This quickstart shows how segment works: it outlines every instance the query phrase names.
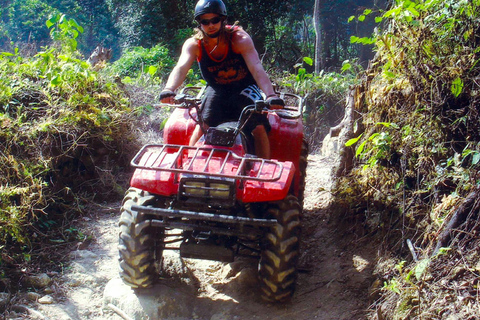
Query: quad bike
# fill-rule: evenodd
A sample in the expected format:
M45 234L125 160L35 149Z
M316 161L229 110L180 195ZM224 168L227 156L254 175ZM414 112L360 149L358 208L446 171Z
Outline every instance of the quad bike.
M299 253L300 225L308 150L307 144L304 138L302 120L303 98L292 94L280 94L286 102L286 108L279 110L269 110L263 100L244 108L238 122L229 122L208 130L195 146L188 146L188 142L196 124L202 122L199 109L203 88L188 88L176 97L178 104L166 123L164 130L164 144L145 145L132 160L131 165L135 168L130 188L126 193L121 210L119 241L120 276L126 284L134 288L148 288L160 277L163 250L179 250L181 257L231 262L237 257L246 256L258 258L258 269L260 293L265 300L271 302L284 302L289 300L294 293ZM241 130L252 113L267 113L271 128L269 135L272 159L262 159L253 155L252 137ZM201 91L195 95L188 93L195 90Z

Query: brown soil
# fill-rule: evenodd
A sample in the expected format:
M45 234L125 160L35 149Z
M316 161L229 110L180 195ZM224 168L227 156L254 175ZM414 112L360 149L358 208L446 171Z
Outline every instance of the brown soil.
M329 214L331 178L331 170L334 163L333 159L311 154L308 159L307 182L304 207L302 253L296 292L292 301L288 305L274 306L261 303L255 291L255 264L247 261L236 262L230 265L216 262L185 259L182 263L191 273L166 280L167 286L183 293L185 286L196 289L183 299L190 305L188 310L194 310L191 316L180 319L343 319L364 319L369 305L369 287L373 280L372 273L375 263L374 246L349 234ZM108 283L118 278L117 230L119 202L105 206L98 206L91 212L91 218L84 222L83 232L92 236L93 241L79 244L78 250L71 252L71 262L62 273L52 275L55 282L52 293L53 303L25 302L26 308L30 310L30 319L121 319L122 311L104 300L104 290ZM146 317L124 315L124 319L153 319ZM26 319L17 314L17 319Z

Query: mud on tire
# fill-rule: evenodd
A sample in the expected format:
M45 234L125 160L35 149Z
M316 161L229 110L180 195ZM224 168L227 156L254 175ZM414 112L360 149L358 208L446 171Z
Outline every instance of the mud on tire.
M163 238L162 234L158 234L158 231L163 234L163 230L153 230L149 223L145 214L132 210L132 205L137 205L146 206L155 204L155 197L147 192L134 188L130 188L124 197L119 224L120 229L119 236L119 256L120 276L124 283L134 288L146 288L152 285L156 279L158 275L155 265L156 255L158 260L162 253L161 250L155 248L155 238Z
M297 275L297 263L299 255L299 248L300 222L301 208L298 200L294 195L289 195L283 200L270 204L267 212L267 216L278 219L278 224L267 233L264 239L259 267L259 274L261 293L262 298L266 301L271 302L286 302L291 298L294 292Z

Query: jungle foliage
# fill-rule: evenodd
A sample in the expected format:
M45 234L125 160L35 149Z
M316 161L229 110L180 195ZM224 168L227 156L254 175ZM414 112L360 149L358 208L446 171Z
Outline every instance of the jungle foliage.
M371 236L379 234L384 249L377 267L380 299L372 306L372 316L393 319L446 319L452 316L464 319L475 319L478 313L479 245L479 197L480 133L478 129L480 98L480 0L425 0L419 1L397 0L392 8L375 16L378 23L383 20L384 27L371 37L351 40L375 43L376 56L361 85L357 90L357 119L354 136L347 144L354 149L356 162L347 174L338 182L336 193L339 206L350 212L345 217L363 225L363 232Z
M5 52L0 53L0 268L1 276L11 267L34 261L45 264L56 263L52 250L40 250L46 247L56 246L60 248L73 240L79 240L82 236L74 226L85 203L84 199L101 201L118 197L124 192L120 181L135 148L130 105L124 91L109 77L92 69L78 53L76 39L84 30L74 20L59 16L46 21L55 44L29 57L22 56L17 48L13 53Z
M87 16L80 15L78 19L63 13L54 6L58 5L68 12L76 12L82 8L96 8L93 2L52 1L47 4L39 0L9 1L7 6L1 8L2 20L6 22L1 29L3 51L0 55L0 176L0 278L21 265L27 270L39 263L58 265L58 254L52 254L52 248L61 249L76 241L83 241L84 235L75 227L85 210L85 204L115 199L123 194L129 161L140 145L136 132L141 116L152 114L155 96L176 61L167 45L157 44L149 48L138 46L125 48L124 53L112 63L93 67L86 63L83 51L86 47L85 37L91 37L93 22L83 24ZM310 94L311 110L315 120L333 106L340 110L343 96L349 85L355 81L354 69L345 69L343 74L322 72L318 76L310 72L312 62L310 58L304 58L292 68L293 72L272 72L279 86L304 95ZM186 81L195 85L200 79L193 70ZM24 23L18 23L19 19L25 19ZM155 130L162 126L160 121Z
M35 54L41 47L51 43L49 31L45 26L45 21L58 14L64 14L69 17L75 19L77 23L84 28L84 35L79 41L79 51L88 56L94 49L97 45L102 44L106 47L113 48L118 58L120 52L118 42L118 32L111 18L111 15L104 1L88 0L2 0L2 5L0 9L0 50L12 52L17 46L22 52L22 54Z
M192 34L192 30L195 25L192 16L196 0L173 1L159 0L138 1L116 0L103 0L99 1L87 0L4 0L0 9L0 48L4 51L13 51L15 47L35 53L42 46L50 43L49 33L42 23L53 15L64 14L76 20L84 29L84 35L78 42L80 52L87 56L100 44L113 50L115 60L131 47L151 48L158 45L164 45L177 57L183 41ZM281 1L277 0L259 1L232 0L226 1L228 12L228 22L233 24L236 20L251 34L266 66L293 71L292 67L304 57L314 55L315 37L312 19L314 0L304 1ZM322 1L321 21L323 37L322 50L324 54L325 69L340 69L342 61L358 59L365 63L370 57L371 51L349 41L351 35L364 36L370 34L373 27L371 22L348 22L348 17L369 8L385 8L387 1L364 0L360 1L346 0L337 0L332 2Z

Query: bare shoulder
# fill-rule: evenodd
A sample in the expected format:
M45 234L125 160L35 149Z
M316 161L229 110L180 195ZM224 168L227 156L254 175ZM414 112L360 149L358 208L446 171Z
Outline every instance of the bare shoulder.
M248 33L242 29L239 29L232 33L232 40L231 38L233 50L238 53L241 53L247 50L249 50L254 49L254 45L252 39Z
M183 46L183 50L193 53L193 52L196 53L198 52L198 40L193 37L192 37L190 38L189 38L185 41Z

